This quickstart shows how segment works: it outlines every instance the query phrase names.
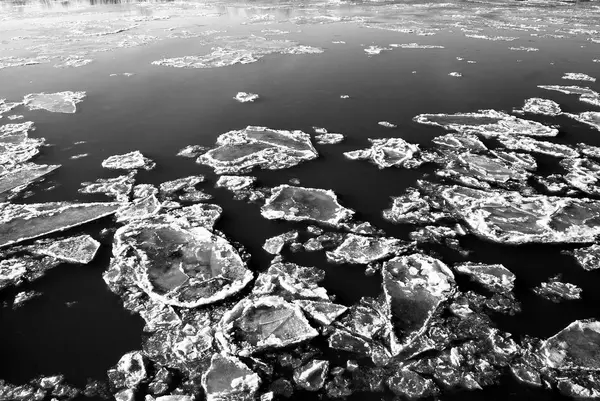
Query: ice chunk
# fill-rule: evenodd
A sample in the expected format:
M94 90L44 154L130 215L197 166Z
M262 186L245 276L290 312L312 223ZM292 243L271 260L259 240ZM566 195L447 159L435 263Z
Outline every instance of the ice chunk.
M155 223L144 221L134 221L115 232L112 264L118 263L131 250L136 253L131 261L135 283L153 299L162 303L188 308L214 303L238 292L246 286L253 276L247 268L237 252L226 240L213 234L204 227L185 228L175 223Z
M579 95L579 101L585 102L593 105L600 106L600 93L597 92L587 87L573 86L547 85L539 85L538 87L543 89L556 91L567 94L575 94Z
M329 369L329 361L323 360L314 360L295 370L293 376L294 380L298 386L305 390L312 391L319 391L324 385Z
M509 47L509 50L514 51L535 52L539 51L539 49L538 48L530 47L520 46L518 47Z
M562 111L559 104L553 101L548 99L538 98L530 98L525 100L525 103L522 110L514 110L516 111L542 115L553 116L561 115Z
M50 257L35 257L27 255L21 257L5 256L0 262L0 290L9 286L18 286L25 282L31 282L43 276L47 270L55 267L61 263L58 260Z
M517 137L501 136L496 139L505 147L512 150L521 150L535 153L539 153L562 158L569 157L571 158L579 156L579 152L569 146L545 141L541 141L528 137Z
M12 121L13 120L19 120L24 119L24 116L22 115L10 115L6 117L8 118L8 119Z
M169 216L176 218L184 218L189 225L193 227L203 227L209 230L212 230L216 222L220 217L223 211L220 206L212 204L197 204L174 210L169 212Z
M23 204L22 205L2 203L0 207L0 247L39 237L52 233L62 231L114 214L122 204L118 203L57 203Z
M155 195L150 195L143 198L134 199L133 201L117 211L116 216L118 222L122 222L145 219L155 215L160 211L161 205Z
M83 182L78 192L86 194L95 194L97 193L104 194L111 197L120 202L128 202L135 180L135 172L131 172L130 174L106 179L98 179L94 182Z
M343 99L348 99L351 97L348 95L340 95L340 98Z
M82 158L89 156L89 154L87 153L81 153L83 154L79 154L71 156L70 159L74 160Z
M445 135L436 137L432 139L432 142L438 146L438 147L453 150L467 150L473 152L483 152L487 151L487 148L476 136L467 134L456 134L450 133Z
M325 326L329 326L340 316L347 311L348 308L342 305L335 304L331 302L307 300L294 300L294 303L300 306L305 313L312 319Z
M189 187L184 189L182 194L177 198L183 202L200 202L207 201L212 199L212 195L206 193L201 190L196 189L192 187Z
M102 162L102 167L110 169L123 169L128 170L137 169L142 168L140 169L150 170L154 168L156 164L151 160L143 156L141 152L137 151L132 151L132 152L120 155L111 156Z
M383 278L383 286L386 302L387 311L393 327L390 339L392 353L397 354L427 328L428 323L440 304L451 296L455 286L453 274L447 266L439 260L431 257L419 254L398 257L384 263L382 272Z
M88 264L93 260L101 244L88 235L79 235L81 236L70 237L60 240L53 239L49 240L37 241L32 247L32 253L42 255L49 256L65 262L79 264Z
M217 174L236 174L246 172L256 167L273 170L292 167L304 161L315 159L318 155L311 142L308 134L298 131L275 130L264 127L249 126L242 130L228 132L219 136L217 140L218 147L202 155L197 159L198 163L209 165L214 168Z
M260 98L258 94L242 92L238 92L234 99L241 103L252 102Z
M566 300L576 300L581 298L582 289L575 285L570 283L565 283L560 281L560 275L552 278L547 282L542 282L539 286L534 288L533 292L542 297L557 303Z
M271 197L267 200L265 205L261 209L261 214L268 219L282 219L292 221L297 221L310 220L334 226L338 226L353 215L353 211L342 206L338 202L337 197L333 191L320 189L292 186L284 184L277 187L273 188Z
M315 138L316 142L321 145L328 144L337 144L343 141L345 137L344 136L343 134L335 133L321 133L323 134L316 135Z
M409 399L419 399L436 395L438 390L436 385L431 379L423 377L417 373L407 369L399 369L387 379L387 385L394 394Z
M235 176L223 175L219 177L216 183L216 187L225 188L233 192L248 189L252 187L256 181L256 177L248 176Z
M196 185L204 181L205 177L201 175L191 176L185 177L170 181L165 182L160 184L159 188L162 195L171 195L179 191L183 190L187 188L192 188Z
M25 96L23 102L30 110L36 110L43 109L51 112L70 113L75 113L77 104L82 102L86 96L86 92L80 91L81 92L63 91L65 92L49 93L51 94L43 93L38 93L30 94Z
M393 49L389 48L383 47L372 45L368 47L363 50L369 55L377 55L382 53L380 52L392 50Z
M500 264L488 264L469 262L454 265L454 269L458 272L469 276L471 280L477 282L490 291L501 293L512 291L516 277L513 273Z
M88 59L78 56L69 56L65 57L61 57L61 61L53 66L56 68L73 68L80 67L84 66L93 62L93 59Z
M432 201L428 195L424 195L418 190L414 188L408 188L405 195L392 198L392 208L383 211L383 218L393 223L400 224L430 224L446 218L450 218L450 215L440 209L433 208Z
M141 199L158 194L158 190L154 185L148 184L139 184L134 186L133 191L133 198L136 199Z
M237 358L226 354L213 354L210 366L202 377L202 384L208 401L224 401L229 400L250 401L255 399L255 395L261 383L259 375L253 372Z
M540 195L534 196L523 196L516 192L494 191L486 191L454 186L438 187L437 193L443 198L454 213L467 224L474 234L494 242L510 244L537 243L592 243L596 235L600 234L600 201L582 198L582 199L556 197Z
M374 237L369 237L351 234L348 234L342 244L334 250L326 253L328 261L335 263L362 264L368 264L375 261L380 260L393 255L397 255L405 251L407 247L403 241L394 238Z
M390 44L390 47L396 48L409 49L442 49L446 48L444 46L436 45L424 45L416 43L408 43L406 44Z
M397 126L398 125L385 121L381 121L377 123L380 125L389 128L396 128Z
M207 151L207 148L203 146L197 145L188 145L180 150L177 154L177 156L185 157L190 158L196 158L203 153Z
M481 39L493 41L513 41L519 39L518 37L495 36L491 36L479 34L471 34L469 33L464 36L468 38Z
M461 133L482 135L486 137L492 137L504 135L522 135L544 137L552 137L558 135L558 129L549 127L537 122L518 118L505 113L493 110L479 110L478 112L472 113L440 114L422 114L415 117L414 121L423 124L438 126Z
M418 145L411 144L400 138L390 138L386 139L369 139L372 145L371 148L343 153L345 157L352 160L368 160L377 165L380 169L394 166L398 167L415 168L419 166L422 162L416 158L420 151Z
M589 112L583 112L579 114L574 114L566 113L564 114L578 121L589 125L593 127L600 132L600 112L587 111Z
M22 306L29 301L42 295L42 293L34 291L21 291L15 295L12 305L12 309L16 309ZM1 283L0 286L1 288Z
M260 274L256 281L252 293L256 295L276 295L288 300L292 300L300 298L324 301L330 301L326 290L317 284L324 279L325 275L323 271L313 267L307 267L281 261L280 258L275 258L266 272Z
M576 320L555 335L544 341L540 350L540 355L545 365L551 368L561 370L569 370L578 369L584 371L600 371L600 322L594 319L587 319L585 320Z
M114 369L109 370L107 374L113 387L120 388L135 389L143 381L147 378L148 373L146 369L146 361L141 351L133 351L122 356Z
M562 176L562 179L572 186L588 194L595 195L600 194L600 187L598 187L600 176L600 164L591 160L584 158L568 158L560 161L560 165L568 172Z
M299 306L292 304L277 296L267 296L256 299L247 298L241 301L230 311L225 314L219 324L215 337L223 349L231 353L244 356L248 356L256 352L276 348L281 348L308 340L318 336L318 332L312 328L304 316Z
M15 124L6 124L0 126L0 164L3 170L7 169L10 170L20 167L19 164L28 161L39 153L39 149L44 143L44 139L32 138L28 138L28 131L35 129L32 121Z
M9 170L5 170L0 176L0 199L5 197L9 191L14 192L24 188L39 179L49 174L53 171L60 167L60 165L48 165L26 164L20 164Z
M561 79L570 80L587 81L591 82L595 82L597 78L595 78L583 73L565 73Z
M269 253L275 255L279 254L282 250L285 245L294 242L298 237L298 231L290 231L285 233L284 233L274 237L268 238L263 245L263 249Z
M451 72L447 75L454 77L462 77L462 73L458 72Z
M571 253L579 265L587 271L591 271L600 268L600 245L596 244L587 247L576 249Z

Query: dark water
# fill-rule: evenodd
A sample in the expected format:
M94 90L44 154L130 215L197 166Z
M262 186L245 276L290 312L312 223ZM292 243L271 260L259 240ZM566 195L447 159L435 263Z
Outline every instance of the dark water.
M485 34L521 37L513 42L467 39L459 28L450 26L431 37L362 27L354 23L295 25L289 23L240 25L248 11L244 5L217 8L226 14L200 21L207 29L228 29L227 35L259 33L261 29L285 29L293 32L282 37L326 49L322 55L269 55L257 63L210 69L178 69L151 65L152 60L206 53L211 48L200 39L167 39L143 46L93 54L94 62L81 68L56 69L50 64L0 69L0 99L17 100L31 92L86 91L87 96L74 115L15 109L37 125L33 137L44 137L51 146L45 148L35 162L62 164L46 181L33 187L34 194L22 202L106 200L102 197L78 194L79 183L117 175L99 165L104 158L136 149L157 162L157 169L137 174L136 183L157 183L194 174L205 174L208 179L202 186L225 211L217 227L251 252L250 267L256 271L266 270L271 257L261 249L264 239L307 224L269 221L260 216L259 206L233 200L229 191L213 188L218 177L208 168L174 154L188 144L211 146L219 134L252 125L312 132L313 125L344 134L347 139L339 145L317 145L319 159L281 171L252 171L262 185L272 187L297 177L303 186L335 190L344 205L357 211L357 216L385 230L388 235L406 239L411 227L384 222L380 212L390 206L390 196L398 196L429 172L424 170L380 169L368 163L345 160L343 152L368 147L367 138L396 137L427 147L433 137L445 133L439 128L420 125L411 120L416 114L467 112L479 109L513 110L529 97L545 97L557 101L565 112L575 113L594 109L571 96L539 89L536 85L580 85L600 91L600 84L560 80L565 71L599 75L600 69L591 60L600 57L600 46L576 35L562 39L532 37L522 31L487 29ZM0 378L20 384L39 374L64 373L68 381L81 387L88 377L101 379L123 353L140 348L143 321L122 308L120 299L108 290L101 277L110 257L110 237L93 263L85 266L60 265L43 278L21 289L40 291L44 294L16 310L0 308ZM523 307L521 315L494 317L499 328L516 336L529 335L544 338L554 334L575 319L598 317L600 272L585 272L555 246L504 247L468 237L462 244L473 252L469 260L503 264L517 275L515 292ZM381 278L364 276L364 266L328 265L323 253L285 253L288 260L326 270L324 286L342 304L351 305L364 296L378 296ZM558 273L583 289L583 300L554 304L533 294L530 289ZM463 400L550 399L557 396L520 387L508 379L498 388L455 396ZM561 133L555 142L571 144L582 142L600 146L599 133L566 117L527 117L541 122L560 125ZM425 50L395 49L369 58L362 46L412 42L441 45L446 48ZM124 16L145 15L130 4L109 6L102 1L99 10L86 8L85 12L111 13ZM343 15L373 14L373 6L331 6ZM231 98L239 91L260 93L260 102L240 105ZM107 218L82 229L97 238L100 229L114 225ZM17 36L18 29L1 31L7 56L10 37ZM534 46L540 51L529 53L507 50L509 46ZM38 9L38 13L56 17L58 5ZM83 11L65 4L63 19ZM354 394L353 400L379 399L380 395ZM382 119L399 125L394 130L376 125ZM17 290L0 292L0 301L10 300ZM300 12L292 6L277 12L296 16ZM554 168L545 158L539 158L542 171ZM134 72L133 77L109 77L110 73ZM68 157L85 152L90 156L72 161ZM157 22L161 29L175 23L167 20ZM448 77L450 71L462 72L463 78ZM50 191L42 190L55 182L60 186ZM459 10L469 16L469 4ZM297 399L310 399L308 394L298 394ZM25 17L17 12L12 22ZM331 44L342 39L346 44Z

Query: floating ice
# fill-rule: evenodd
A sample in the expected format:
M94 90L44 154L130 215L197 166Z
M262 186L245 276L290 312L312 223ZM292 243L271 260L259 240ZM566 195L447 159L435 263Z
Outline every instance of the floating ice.
M343 134L335 133L323 133L315 136L316 143L321 145L330 144L337 144L343 141L345 138Z
M396 48L409 49L442 49L446 48L444 46L436 45L424 45L416 43L409 43L407 44L390 44L390 47Z
M415 399L428 398L438 393L438 390L434 381L408 369L398 369L388 379L387 384L391 391L398 396L409 399Z
M36 110L43 109L51 112L70 113L75 113L77 104L83 101L86 96L86 92L80 91L81 92L63 91L65 92L49 93L38 93L30 94L25 96L23 102L30 110Z
M70 159L74 160L82 158L89 156L89 154L87 153L81 153L83 154L79 154L71 156Z
M584 269L588 271L596 270L600 268L600 245L596 244L587 247L581 248L573 250L572 254L578 264Z
M241 103L252 102L253 102L259 98L258 94L242 92L238 92L234 99Z
M366 264L395 255L398 255L406 251L407 247L403 241L393 238L389 238L369 237L351 234L348 234L342 244L334 250L326 253L328 261L335 263L360 264Z
M27 302L42 295L40 292L32 291L23 291L18 293L17 293L14 298L12 305L12 308L15 309L20 307Z
M4 255L0 263L0 290L9 286L18 286L25 282L31 282L43 276L49 270L59 265L60 261L51 257L38 257L29 255L21 256Z
M235 176L221 175L216 183L216 187L221 188L225 188L234 193L234 198L241 200L246 199L253 201L260 199L264 199L265 195L261 192L253 189L256 181L256 177L248 176Z
M381 121L377 123L380 125L389 128L395 128L398 126L394 124L386 121Z
M551 116L556 116L561 114L562 112L559 104L553 101L548 99L538 98L530 98L526 100L522 110L514 110L517 111L524 112L533 114L537 114Z
M465 34L465 37L477 39L483 39L493 41L513 41L519 39L518 37L514 37L496 36L490 36L478 34Z
M415 157L419 154L419 149L418 145L411 144L400 138L390 138L386 139L369 139L372 145L371 148L343 153L345 157L352 160L369 160L381 169L394 166L396 167L413 168L420 166L422 162Z
M12 121L15 120L19 120L24 119L24 116L22 115L11 115L7 116L7 118Z
M384 263L382 273L387 312L393 327L391 335L391 350L393 354L397 354L425 330L433 314L441 303L453 294L454 286L454 276L448 267L440 261L425 255L414 254L409 256L401 256Z
M272 170L292 167L302 162L315 159L318 155L311 142L309 135L301 131L295 131L275 130L264 127L249 126L242 130L230 131L217 137L218 147L209 151L198 158L197 162L208 165L214 168L217 174L232 174L246 172L255 167L259 167Z
M8 195L7 192L17 192L43 177L49 174L60 167L60 165L41 165L27 163L18 165L11 169L6 170L0 174L0 199L4 199Z
M110 169L123 169L128 170L137 169L142 168L140 169L150 170L154 168L156 164L151 160L143 156L141 152L137 151L133 151L125 154L111 156L102 162L102 167Z
M562 158L569 157L579 157L579 152L569 146L545 141L541 141L528 137L520 137L498 136L498 141L505 147L512 150L520 150L535 153L539 153Z
M56 232L62 231L114 214L122 204L118 203L61 203L15 204L1 203L0 208L0 247L39 237Z
M565 73L561 79L570 80L587 81L591 82L595 82L596 80L597 79L586 74L580 73Z
M582 198L565 198L540 195L534 196L523 196L516 192L494 191L485 191L455 186L439 186L435 191L443 199L454 214L466 223L474 234L494 242L510 244L539 243L592 243L600 231L600 201Z
M516 277L513 273L500 264L486 264L470 262L466 262L454 266L454 269L458 272L469 276L471 280L476 281L490 291L501 293L512 291Z
M600 164L589 159L583 158L568 158L560 161L560 166L564 168L567 172L567 174L562 175L561 178L573 187L574 187L588 194L595 195L600 194L600 187L598 186L600 177Z
M578 121L589 125L593 127L600 132L600 112L586 111L588 112L583 112L579 114L574 114L566 113L564 114Z
M223 349L230 353L245 356L249 356L254 353L275 348L282 348L314 338L320 334L308 323L299 306L292 304L277 296L266 296L257 299L247 298L241 301L225 314L219 323L215 337Z
M274 255L280 254L284 246L289 244L295 241L298 237L298 231L290 231L267 239L263 245L263 249L267 252Z
M203 153L207 151L207 148L203 146L197 145L188 145L180 150L177 154L177 156L185 157L190 158L196 158Z
M384 51L388 51L392 49L391 48L381 47L372 45L364 49L363 50L369 55L376 55L380 54Z
M559 276L551 278L548 282L542 282L539 286L534 288L533 292L542 297L557 303L566 300L576 300L581 298L582 289L575 285L574 284L561 282Z
M23 166L18 165L27 161L38 155L40 147L44 144L44 139L32 138L28 138L28 131L34 130L33 122L23 122L25 123L7 124L0 126L0 165L4 171L10 170L15 171Z
M47 256L69 263L82 264L88 264L93 260L101 244L88 235L81 235L74 237L70 237L60 240L55 239L38 241L32 247L31 253Z
M509 50L514 51L535 52L539 51L539 49L538 48L530 47L520 46L518 47L509 47Z
M148 374L146 367L146 360L143 354L139 351L133 351L122 356L118 362L115 368L111 369L107 372L108 377L111 384L114 388L136 389L140 383L146 379Z
M454 77L462 77L462 73L458 72L451 72L447 75Z
M582 371L596 371L600 370L600 346L598 340L600 337L600 322L594 319L588 319L584 320L577 320L553 336L544 341L540 351L544 364L551 368L561 370L569 370L578 369Z
M298 386L305 390L312 391L319 391L324 385L329 369L329 361L323 360L313 360L307 364L296 369L293 375L294 380Z
M558 135L558 129L549 127L534 121L526 120L509 115L505 113L493 110L479 110L478 112L472 113L440 114L422 114L415 117L414 121L423 124L439 126L446 129L468 134L478 134L487 137L493 137L501 135L521 135L545 137L552 137Z
M300 299L317 301L322 302L330 302L325 288L319 286L318 283L324 279L325 275L324 271L313 267L308 267L302 266L292 263L283 262L280 256L274 259L266 272L260 274L256 281L252 294L259 296L274 295L281 297L289 301L295 301ZM317 309L324 309L318 305L311 305ZM339 307L333 306L328 309L339 310ZM306 306L304 303L298 303L302 307ZM326 314L331 314L331 310Z
M6 99L0 99L0 116L10 111L18 106L22 104L23 103L13 102L6 102ZM10 115L9 117L7 118L12 119Z
M351 97L348 95L340 95L340 98L343 99L348 99Z
M334 226L338 226L353 215L353 211L342 206L338 202L337 197L333 191L320 189L291 186L285 184L277 187L273 188L271 197L267 200L265 205L261 209L261 214L268 219L282 219L292 221L297 221L310 220Z
M93 62L93 60L77 56L68 56L66 57L62 57L60 62L54 65L55 68L72 68L81 67L89 64Z
M178 199L183 202L200 202L207 201L212 199L212 195L206 193L201 190L196 189L192 187L188 187L183 190L182 194L179 195Z
M203 227L186 228L174 223L154 223L142 221L136 221L118 229L115 235L113 250L113 259L109 271L120 268L120 264L126 264L132 272L135 284L155 300L161 303L189 308L210 304L237 293L246 286L253 276L246 267L235 249L224 239L213 234ZM127 257L129 250L136 252L134 256Z
M454 134L450 133L445 135L436 137L432 139L432 142L441 148L445 148L453 150L460 150L464 149L473 152L484 152L488 150L487 148L476 136L468 134Z
M6 68L12 67L16 67L40 64L41 63L48 62L48 59L44 57L22 58L10 56L6 57L0 57L0 70Z
M205 177L201 175L191 176L185 177L170 181L165 182L160 184L159 188L162 195L171 195L179 191L183 190L187 188L192 188L196 185L205 181Z
M202 376L202 383L206 396L207 401L244 400L250 400L255 399L255 395L261 383L259 375L255 373L237 358L230 355L217 353L212 356L210 367Z
M393 223L400 224L428 224L435 223L443 219L449 219L451 215L432 206L435 202L431 200L428 195L422 193L418 190L414 188L408 188L405 195L392 198L392 208L383 211L383 218Z
M134 172L127 175L123 175L118 177L105 179L98 179L94 182L85 182L81 184L82 188L77 191L85 194L95 194L97 193L104 194L111 197L120 202L128 202L135 180L135 174Z
M327 301L301 300L294 300L294 303L300 306L309 317L324 326L329 326L343 314L347 311L348 308L342 305L335 304L331 302Z
M157 214L161 210L161 205L156 196L153 194L145 197L135 199L130 203L118 210L116 214L117 222L128 222L135 220L146 219Z

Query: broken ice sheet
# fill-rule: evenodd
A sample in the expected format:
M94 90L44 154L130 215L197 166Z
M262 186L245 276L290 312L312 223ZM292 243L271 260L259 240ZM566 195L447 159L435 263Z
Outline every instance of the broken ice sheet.
M557 303L566 300L576 300L581 298L582 289L575 285L570 283L565 283L560 281L560 276L550 278L547 282L540 283L542 284L532 289L534 293L544 298Z
M484 152L488 150L486 146L474 135L466 134L456 134L450 133L445 135L436 137L431 140L436 145L441 148L445 148L455 150L468 150L472 152Z
M28 163L20 164L11 169L4 170L0 175L0 199L5 198L9 194L5 194L10 191L14 193L45 176L60 167L60 165L40 165Z
M49 256L67 263L84 264L90 263L94 258L101 244L88 235L79 235L81 236L70 237L62 239L43 240L37 241L26 249L35 254L40 255Z
M285 262L280 257L276 257L271 263L267 271L260 274L251 293L257 296L275 295L290 301L302 299L307 300L313 300L323 302L330 302L326 289L317 285L325 278L325 272L317 268L313 267L301 266L293 263Z
M594 319L588 319L584 320L576 320L555 335L544 341L540 350L540 355L546 366L560 370L567 370L579 369L585 371L596 371L600 370L600 351L598 339L600 338L600 322Z
M524 196L516 192L496 191L487 191L455 186L434 186L434 192L443 198L452 212L466 223L472 233L494 242L509 244L540 243L593 243L595 238L600 232L600 201L583 198L566 198L540 195Z
M318 391L324 386L329 370L329 361L325 360L314 360L295 370L293 376L294 380L302 389L310 391Z
M203 175L198 175L194 176L183 177L175 180L165 182L160 184L159 188L162 195L171 195L179 191L185 190L187 188L192 188L196 185L200 183L204 182L205 178Z
M238 92L234 99L241 103L252 102L260 98L258 94L242 92Z
M384 263L382 272L383 278L383 286L386 302L386 306L393 328L391 335L391 349L393 354L397 354L420 334L424 331L433 314L441 303L452 295L455 286L453 273L444 263L437 259L419 254L398 257Z
M123 169L128 170L139 169L152 170L156 165L153 161L143 156L141 152L137 151L133 151L125 154L111 156L106 159L102 162L102 167L110 169Z
M260 377L246 366L242 361L235 357L230 355L216 353L212 357L210 366L202 376L202 385L206 394L207 401L246 400L250 400L255 399L255 395L261 383Z
M516 112L522 112L541 115L554 116L560 115L562 111L559 104L553 101L548 99L538 98L530 98L525 100L525 103L521 110L513 110Z
M489 291L502 293L512 291L516 277L513 273L501 264L488 264L469 262L454 265L454 269L458 272L462 274L468 275L471 280L477 282Z
M396 48L407 49L444 49L444 46L436 45L424 45L416 43L410 43L406 44L390 44L390 47Z
M407 247L405 242L394 238L376 237L367 237L348 233L343 243L333 251L328 251L326 254L328 261L333 263L366 264L405 252Z
M135 274L135 284L155 300L166 304L189 308L210 304L223 299L242 290L254 276L247 268L234 247L226 240L201 227L183 227L175 223L155 223L144 221L135 221L117 230L114 237L112 266L117 270L120 263L127 263ZM126 255L131 249L137 255L128 259Z
M391 167L415 168L421 165L422 161L416 158L420 151L418 145L409 143L400 138L390 138L386 139L368 139L372 146L369 148L344 153L345 157L352 160L369 160L381 169Z
M512 150L520 150L535 153L539 153L560 158L571 157L571 158L579 156L579 152L568 145L559 144L550 142L537 140L529 137L517 137L501 136L496 139L505 147Z
M39 237L56 232L62 231L114 214L122 203L57 203L19 204L0 203L0 247Z
M292 167L304 161L315 159L318 155L311 142L309 135L301 131L295 131L275 130L264 127L249 126L244 129L231 131L221 135L217 139L217 147L200 156L197 160L198 163L208 165L214 168L217 174L234 174L246 172L256 167L273 170Z
M585 270L590 271L600 268L600 245L595 244L588 247L580 248L574 250L569 252L574 258L579 265Z
M387 121L381 121L377 124L388 128L396 128L397 126L397 125Z
M198 145L188 145L180 150L177 154L177 156L185 157L190 158L196 158L200 155L208 150L206 147Z
M600 132L600 112L586 111L588 112L583 112L579 114L574 114L566 113L564 114L578 121L589 125L593 127Z
M419 123L443 127L443 128L461 133L481 135L487 137L493 137L501 135L523 135L541 137L552 137L558 135L558 129L549 127L537 122L518 118L502 112L494 110L479 110L478 112L470 113L442 114L423 114L416 116L413 120Z
M559 162L560 166L564 168L567 173L560 176L561 179L573 187L587 194L594 195L600 194L600 187L598 186L600 177L600 164L590 159L584 158L566 158Z
M451 72L447 75L454 77L462 77L462 73L458 72Z
M315 136L316 143L321 145L330 144L337 144L343 141L344 140L344 136L343 134L335 133L323 133Z
M298 238L298 231L290 231L285 233L266 239L263 245L263 249L269 253L275 255L280 254L284 246L288 245L294 241Z
M518 47L509 47L509 50L514 51L535 52L539 51L539 49L538 48L530 47L520 46Z
M82 91L77 92L67 91L62 92L52 93L37 93L29 94L24 97L23 103L31 110L43 109L51 112L70 113L75 113L77 104L83 101L86 96L86 92Z
M565 73L561 79L570 80L584 81L595 82L596 80L596 78L595 78L583 73Z
M98 179L94 182L84 182L80 185L83 187L78 190L79 193L90 194L104 194L120 202L128 202L135 180L135 171L127 175L124 175L113 178L102 179Z
M383 51L387 51L392 50L391 48L381 47L372 45L364 49L365 53L367 53L369 56L381 54Z
M419 190L415 188L407 188L406 194L396 197L392 197L392 207L383 211L383 218L388 221L398 224L428 224L435 223L444 219L450 219L450 214L440 209L435 207L434 202L430 199L428 195L424 194Z
M283 184L277 187L273 188L271 197L267 200L265 205L261 209L261 214L268 219L282 219L292 221L297 221L310 220L334 226L338 226L344 221L350 218L354 213L353 211L344 207L338 203L337 197L333 191L313 188L307 188Z
M42 293L34 291L22 291L18 293L14 297L13 301L12 306L13 310L22 306L29 301L42 295Z
M0 261L0 290L9 286L18 286L25 282L31 282L43 276L49 270L59 265L60 261L51 257L40 257L29 255L19 256L5 255Z
M257 299L251 298L243 299L230 311L225 314L219 323L215 337L223 349L233 354L245 356L264 350L280 348L299 343L317 337L318 333L309 323L304 316L299 306L288 302L278 296L265 296Z
M31 159L39 153L41 147L45 142L43 138L28 138L28 132L35 129L32 121L22 123L0 125L0 170L14 169L21 163L23 163Z

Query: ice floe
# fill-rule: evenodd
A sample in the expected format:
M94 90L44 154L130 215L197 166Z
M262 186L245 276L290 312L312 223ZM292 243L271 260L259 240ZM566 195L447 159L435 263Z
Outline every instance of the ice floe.
M100 247L100 243L87 234L74 237L69 237L64 239L45 241L47 240L38 241L31 246L31 252L35 254L47 256L69 263L82 264L88 264L93 260L97 252Z
M421 165L422 161L417 158L420 151L418 145L411 144L400 138L390 138L386 139L368 139L372 146L366 149L347 152L343 153L345 157L352 160L369 160L381 169L389 167L393 167L415 168Z
M315 139L316 143L321 145L330 144L337 144L342 142L345 138L343 134L335 133L330 133L326 132L318 135L315 135Z
M464 274L469 276L471 280L477 282L490 291L503 293L512 291L516 277L514 274L501 264L488 264L469 262L454 265L454 269L459 273Z
M263 249L267 252L274 255L280 254L284 246L290 244L295 241L298 237L298 231L290 231L267 239L266 239L264 244Z
M573 250L571 253L577 263L584 269L590 271L595 270L600 268L600 245L596 244L592 244L594 245Z
M208 150L206 147L198 145L188 145L180 150L177 154L177 156L185 157L190 158L196 158L207 151Z
M505 147L512 150L520 150L535 153L539 153L562 158L569 157L578 157L579 153L578 151L569 146L550 142L537 140L529 137L512 137L507 136L503 137L497 137L498 141Z
M451 72L447 75L454 77L462 77L462 73L458 72Z
M560 115L562 111L559 104L553 101L548 99L538 98L530 98L526 100L524 105L521 110L515 110L515 112L521 112L551 116L555 116Z
M595 78L583 73L565 73L561 79L570 80L584 81L595 82L596 80L596 78Z
M539 49L538 48L530 47L520 46L518 47L509 47L509 50L514 51L535 52L539 51Z
M86 96L86 92L81 91L77 92L67 91L62 92L52 93L38 93L30 94L25 96L23 102L30 110L36 110L43 109L51 112L68 113L75 113L77 108L77 104L82 102Z
M212 356L210 366L202 376L202 386L205 392L207 401L244 400L248 400L255 399L255 395L261 383L259 375L250 370L244 363L234 356L216 353Z
M122 169L127 170L140 169L149 170L153 169L156 165L153 161L143 156L141 152L137 151L133 151L125 154L111 156L106 159L102 163L102 167L110 169Z
M252 102L260 98L258 94L242 92L238 92L234 98L236 100L241 103Z
M380 125L389 128L396 128L397 126L398 125L385 121L381 121L377 123Z
M368 47L363 49L365 53L366 53L370 56L374 55L378 55L382 53L384 51L388 51L393 49L387 47L383 47L372 45Z
M583 112L579 114L574 114L566 113L564 114L578 121L589 125L593 127L600 132L600 112L588 111L587 112Z
M551 278L549 281L541 283L541 284L533 289L534 293L544 298L554 302L560 302L564 300L576 300L581 298L582 289L573 284L560 281L560 276Z
M409 49L443 49L446 47L439 45L426 45L415 43L409 43L405 44L390 44L389 46L394 48Z
M94 182L85 182L81 184L82 188L77 191L85 194L95 194L97 193L104 194L111 197L120 202L127 202L133 188L135 180L135 173L129 173L131 174L105 179L98 179Z

